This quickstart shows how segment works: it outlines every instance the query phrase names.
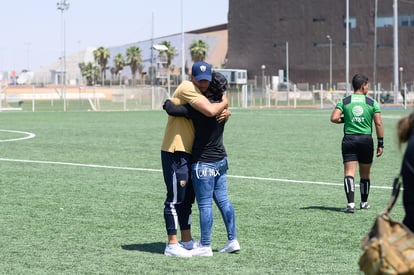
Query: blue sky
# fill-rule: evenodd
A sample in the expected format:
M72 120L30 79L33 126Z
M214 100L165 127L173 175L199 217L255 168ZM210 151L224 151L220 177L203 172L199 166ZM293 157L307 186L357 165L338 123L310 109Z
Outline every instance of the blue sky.
M63 15L66 28L66 54L68 55L87 47L110 47L177 33L181 33L181 3L183 3L183 30L187 31L227 23L228 0L212 0L200 2L192 0L100 0L68 0L70 5ZM6 71L28 69L35 70L48 63L56 61L63 53L63 26L62 13L57 7L57 3L63 0L27 0L13 1L9 0L0 2L0 71Z

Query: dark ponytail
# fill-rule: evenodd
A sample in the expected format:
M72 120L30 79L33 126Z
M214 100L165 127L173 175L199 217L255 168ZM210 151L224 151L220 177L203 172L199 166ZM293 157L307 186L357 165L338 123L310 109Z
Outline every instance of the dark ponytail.
M403 143L407 142L414 130L414 112L413 112L408 116L404 117L399 120L397 126L397 135L399 143L399 147Z

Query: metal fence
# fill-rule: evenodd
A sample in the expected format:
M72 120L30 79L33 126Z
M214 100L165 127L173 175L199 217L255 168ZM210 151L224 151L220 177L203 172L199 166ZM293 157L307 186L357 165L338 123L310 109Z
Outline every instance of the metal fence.
M101 87L69 86L65 87L59 86L34 86L0 87L0 111L15 111L19 110L36 112L37 111L121 111L154 110L162 109L163 102L171 95L176 87L150 86L146 85L130 87L122 86ZM267 86L259 89L254 85L244 85L239 87L229 87L227 94L230 108L332 108L338 100L346 95L346 90L326 90L322 87L304 91L293 86L292 90L286 91L276 91ZM384 105L394 105L394 92L386 91L376 92L370 91L369 95ZM397 95L397 107L406 107L414 104L414 91L408 91Z

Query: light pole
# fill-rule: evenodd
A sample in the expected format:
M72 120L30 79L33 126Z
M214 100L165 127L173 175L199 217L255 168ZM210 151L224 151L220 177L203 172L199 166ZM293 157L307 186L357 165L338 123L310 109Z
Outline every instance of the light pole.
M62 25L62 64L63 62L61 80L62 88L62 92L64 108L64 111L66 111L66 90L65 92L66 84L66 37L64 13L65 10L68 10L70 5L68 0L61 0L61 1L57 3L57 9L61 11Z
M286 42L286 74L287 92L287 105L290 106L289 98L290 86L289 68L289 44L287 40Z
M330 64L329 67L329 91L332 91L332 39L330 35L327 35L326 37L329 41L329 49L330 47L329 60L330 60L329 63Z
M262 73L262 93L266 92L265 91L265 71L266 67L263 63L263 65L261 65Z
M398 37L398 2L399 1L395 0L393 2L393 24L394 22L393 39L394 59L394 104L398 103L397 100L399 90L398 83L398 69L399 59L398 54L399 50Z
M185 44L184 29L183 24L184 26L184 21L183 4L183 0L181 0L181 39L181 64L181 81L185 80Z
M348 96L350 92L349 77L349 28L350 30L349 25L349 0L346 0L346 40L345 44L346 58L345 62L346 72L346 95Z
M400 92L403 98L403 103L404 107L406 106L405 103L405 98L406 94L405 91L405 87L403 85L403 67L399 67L400 77Z

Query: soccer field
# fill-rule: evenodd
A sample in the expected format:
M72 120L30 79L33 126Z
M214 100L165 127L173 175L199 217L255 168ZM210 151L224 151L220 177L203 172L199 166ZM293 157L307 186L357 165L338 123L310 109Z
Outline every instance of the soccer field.
M241 249L239 254L220 254L215 251L213 257L174 258L163 256L166 239L163 216L163 204L166 192L162 177L160 159L160 146L167 117L163 111L113 112L0 112L0 233L0 273L5 274L359 274L357 261L361 253L360 240L369 230L377 213L384 209L390 197L393 177L398 174L404 148L398 149L396 137L396 123L401 116L408 114L411 110L382 110L385 132L385 148L383 156L374 160L370 199L371 209L346 215L341 210L347 205L342 183L343 171L340 150L343 126L330 123L329 119L331 110L309 109L234 109L225 130L224 141L229 158L229 195L236 212L237 231ZM212 240L213 252L226 242L225 228L216 207ZM193 211L193 236L199 239L198 210L195 204ZM400 221L404 215L400 199L390 216ZM355 197L359 203L359 187Z

